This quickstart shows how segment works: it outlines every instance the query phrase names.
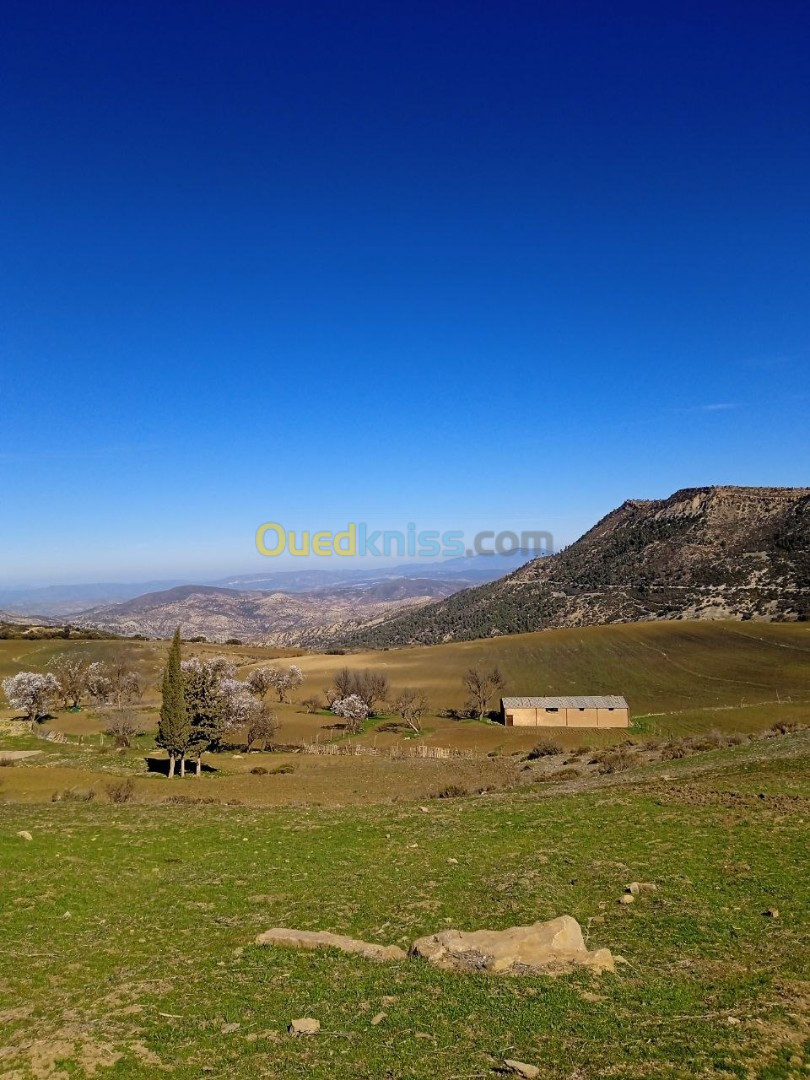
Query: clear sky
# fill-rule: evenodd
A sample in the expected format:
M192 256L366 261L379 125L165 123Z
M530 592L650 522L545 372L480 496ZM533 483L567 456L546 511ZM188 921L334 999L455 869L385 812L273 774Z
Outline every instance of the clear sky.
M255 554L254 529L264 520L317 531L364 520L373 528L546 529L564 544L627 497L663 497L680 487L713 484L809 484L810 16L806 3L670 4L338 2L5 2L0 40L0 339L2 442L0 449L0 577L4 583L192 577L285 568Z

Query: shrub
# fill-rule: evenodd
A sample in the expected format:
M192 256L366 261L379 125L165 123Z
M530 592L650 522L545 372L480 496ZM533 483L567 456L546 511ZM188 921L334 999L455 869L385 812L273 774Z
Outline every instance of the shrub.
M444 799L468 796L469 792L467 788L456 784L450 784L433 795L431 798Z
M770 730L775 734L784 735L793 733L804 729L805 725L796 721L779 721L774 723Z
M597 757L598 770L599 774L611 774L628 770L640 764L642 759L638 753L626 747L619 747L606 751Z
M573 759L581 757L591 752L591 748L587 745L583 745L575 748L569 752L569 757Z
M576 768L563 768L551 773L549 779L553 781L560 781L576 779L581 776L581 771Z
M62 801L67 802L89 802L95 799L96 793L94 789L78 789L70 788L65 789L61 792L55 792L52 794L51 801L56 802Z
M564 753L564 748L552 740L544 739L535 745L526 756L526 760L535 760L547 756L554 756Z
M661 760L675 760L684 758L693 752L689 746L687 746L683 740L670 739L661 750Z
M642 749L649 751L660 751L665 744L665 742L658 738L649 738L642 745Z
M324 704L321 698L317 695L313 695L304 699L303 699L301 703L306 713L311 714L316 712L324 708Z
M0 767L11 767L15 766L16 762L14 759L7 757L0 757Z
M272 775L288 775L295 772L295 766L291 764L282 764L271 770L270 771Z
M256 766L250 769L250 773L253 775L267 775L269 770L263 766Z
M135 792L135 782L131 777L126 779L108 784L106 789L108 798L111 803L121 804L130 802L134 798Z
M729 744L728 737L717 731L713 731L693 736L686 740L687 744L696 752L704 752L725 747Z
M218 803L216 799L212 797L194 797L183 795L171 795L166 797L161 801L165 804L174 805L205 805ZM239 805L238 801L227 804L230 805Z

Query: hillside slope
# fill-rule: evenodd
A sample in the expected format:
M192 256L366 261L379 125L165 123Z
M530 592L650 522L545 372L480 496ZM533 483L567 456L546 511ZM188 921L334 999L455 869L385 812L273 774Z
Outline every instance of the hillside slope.
M535 560L505 578L398 616L350 635L347 639L352 645L385 646L472 639L540 629L656 619L731 619L796 620L810 615L810 488L763 488L709 487L680 490L665 500L629 500L610 513L574 544L552 557Z

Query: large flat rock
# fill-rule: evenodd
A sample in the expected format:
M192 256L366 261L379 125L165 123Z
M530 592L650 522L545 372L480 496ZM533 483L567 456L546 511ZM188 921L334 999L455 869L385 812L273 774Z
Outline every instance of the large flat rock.
M273 928L257 935L256 944L310 949L333 948L369 959L382 961L401 960L407 958L404 950L394 945L382 945L324 931L311 931L282 928Z
M584 942L580 925L570 916L565 915L546 922L538 922L528 926L512 927L501 931L481 930L467 932L451 929L417 939L411 947L410 953L442 968L459 971L478 971L524 973L537 972L560 974L582 965L597 973L615 970L613 957L607 948L588 952Z

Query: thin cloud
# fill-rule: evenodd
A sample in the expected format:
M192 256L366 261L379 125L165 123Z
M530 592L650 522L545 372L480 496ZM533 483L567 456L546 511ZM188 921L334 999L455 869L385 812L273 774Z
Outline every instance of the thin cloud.
M695 411L708 412L726 411L736 409L740 407L739 403L718 402L720 403L712 403L701 405L696 407Z

